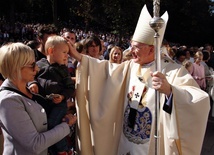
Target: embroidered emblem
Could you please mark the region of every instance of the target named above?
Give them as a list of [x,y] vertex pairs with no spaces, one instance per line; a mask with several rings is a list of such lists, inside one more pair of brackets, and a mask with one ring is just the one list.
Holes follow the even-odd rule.
[[128,120],[130,109],[130,105],[128,104],[125,111],[124,117],[124,121],[123,130],[124,134],[127,138],[130,141],[137,144],[143,144],[147,142],[149,142],[150,135],[151,131],[152,115],[150,111],[147,107],[141,108],[143,109],[138,110],[136,115],[134,128],[130,128],[128,125]]
[[140,97],[139,93],[136,93],[135,95],[135,99],[136,98]]
[[[149,141],[151,131],[152,115],[150,110],[146,107],[147,103],[146,98],[147,89],[145,86],[142,93],[142,95],[141,97],[139,93],[134,94],[134,89],[135,87],[133,85],[132,89],[132,91],[127,95],[128,99],[128,104],[125,110],[124,117],[123,131],[128,140],[134,143],[139,144],[143,144]],[[131,104],[133,95],[133,93],[137,99],[136,95],[137,96],[142,98],[141,99],[137,109],[135,109],[135,116],[133,113],[133,109],[131,106]],[[131,118],[132,120],[129,119]],[[130,124],[131,122],[131,126]]]

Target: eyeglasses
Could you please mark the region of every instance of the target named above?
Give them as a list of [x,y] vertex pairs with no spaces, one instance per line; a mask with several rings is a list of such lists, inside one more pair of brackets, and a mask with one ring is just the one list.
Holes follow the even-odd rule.
[[131,50],[137,50],[138,51],[142,49],[144,47],[132,46],[131,45]]
[[25,67],[33,68],[33,70],[34,72],[37,65],[36,62],[32,62],[34,63],[27,65],[22,66]]

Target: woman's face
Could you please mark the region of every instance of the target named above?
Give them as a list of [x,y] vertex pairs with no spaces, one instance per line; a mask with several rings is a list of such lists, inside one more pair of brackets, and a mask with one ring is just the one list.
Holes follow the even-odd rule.
[[95,42],[91,42],[93,43],[88,47],[87,51],[88,49],[88,55],[95,58],[99,58],[100,55],[99,54],[100,52],[99,45],[96,45]]
[[21,77],[22,79],[21,80],[25,82],[23,83],[27,83],[34,80],[36,75],[39,70],[38,66],[37,66],[35,61],[33,61],[33,62],[26,65],[22,67],[21,72]]
[[115,63],[120,63],[122,58],[122,51],[118,49],[115,49],[112,54],[112,61]]

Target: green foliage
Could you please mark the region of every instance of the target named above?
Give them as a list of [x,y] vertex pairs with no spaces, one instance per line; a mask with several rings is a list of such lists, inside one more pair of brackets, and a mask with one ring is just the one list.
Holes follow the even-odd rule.
[[[146,4],[152,16],[153,0],[8,0],[6,1],[0,1],[0,18],[4,17],[13,24],[15,21],[30,22],[50,23],[55,22],[61,27],[70,25],[74,27],[84,28],[85,30],[102,31],[112,32],[120,36],[131,36],[133,33],[141,10],[144,4]],[[212,0],[161,0],[160,11],[160,16],[167,10],[169,14],[169,20],[165,34],[165,38],[170,41],[183,43],[186,44],[202,44],[206,42],[211,42],[212,34],[214,23],[213,17],[214,1]]]

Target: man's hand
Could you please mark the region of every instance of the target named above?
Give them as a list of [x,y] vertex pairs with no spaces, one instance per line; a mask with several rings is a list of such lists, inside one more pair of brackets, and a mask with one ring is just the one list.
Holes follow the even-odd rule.
[[168,96],[169,97],[171,93],[172,89],[171,91],[171,86],[168,82],[165,76],[165,75],[160,72],[156,72],[158,71],[154,72],[151,72],[152,80],[152,87],[157,90],[161,93],[162,93]]
[[66,38],[65,38],[67,41],[69,48],[69,55],[74,58],[78,61],[80,62],[82,58],[82,54],[81,54],[78,52],[77,51],[75,45],[70,41]]

